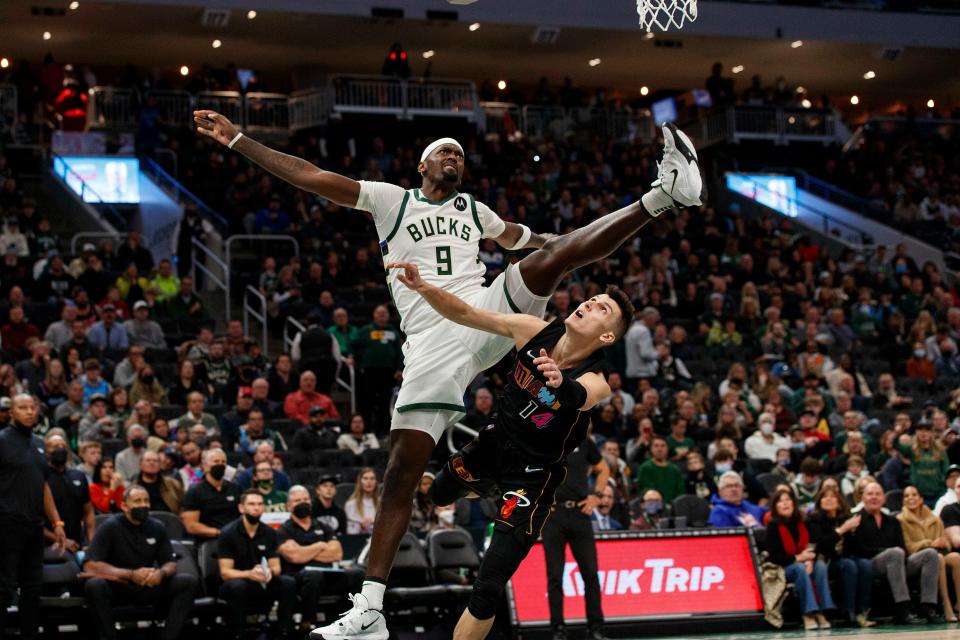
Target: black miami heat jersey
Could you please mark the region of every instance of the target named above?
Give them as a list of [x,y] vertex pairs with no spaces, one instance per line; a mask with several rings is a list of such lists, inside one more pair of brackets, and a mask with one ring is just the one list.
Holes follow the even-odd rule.
[[[577,447],[585,438],[589,423],[589,412],[580,412],[581,403],[556,389],[547,386],[545,378],[533,362],[544,348],[548,355],[567,330],[562,319],[558,318],[546,326],[520,350],[501,399],[497,419],[497,430],[512,441],[522,453],[533,461],[549,464],[562,463],[568,453]],[[586,372],[604,373],[604,353],[599,349],[577,366],[562,370],[563,378],[575,380]]]

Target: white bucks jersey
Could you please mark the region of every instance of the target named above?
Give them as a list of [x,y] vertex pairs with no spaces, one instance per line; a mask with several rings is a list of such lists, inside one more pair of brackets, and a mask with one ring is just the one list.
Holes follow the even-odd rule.
[[[424,280],[469,301],[483,285],[486,267],[478,258],[480,239],[498,237],[505,228],[504,222],[485,205],[476,201],[472,196],[455,192],[441,201],[430,201],[417,189],[405,190],[397,186],[384,183],[361,181],[361,191],[356,208],[373,214],[385,263],[393,261],[406,261],[415,264]],[[441,316],[417,293],[410,290],[399,281],[395,270],[386,274],[387,282],[401,317],[401,328],[408,336],[436,326]]]

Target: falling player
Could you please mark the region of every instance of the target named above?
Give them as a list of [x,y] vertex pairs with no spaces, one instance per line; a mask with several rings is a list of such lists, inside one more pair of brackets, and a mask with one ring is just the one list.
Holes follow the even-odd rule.
[[[269,149],[246,136],[224,116],[207,110],[194,112],[199,132],[233,149],[298,188],[318,194],[341,205],[367,211],[373,215],[385,260],[417,263],[424,280],[454,294],[477,308],[542,316],[549,298],[567,272],[605,257],[647,222],[673,207],[701,205],[702,181],[691,142],[671,125],[664,129],[664,156],[655,186],[637,202],[564,236],[546,239],[531,232],[528,227],[503,221],[486,206],[457,191],[464,168],[463,148],[452,138],[439,139],[424,150],[418,168],[423,180],[420,189],[406,190],[391,184],[355,180],[321,169],[301,159]],[[405,361],[403,380],[392,418],[390,456],[384,478],[381,504],[375,519],[366,576],[361,593],[352,597],[353,608],[338,620],[313,632],[314,637],[330,640],[385,640],[389,636],[381,611],[386,582],[401,539],[408,527],[414,493],[441,433],[465,414],[462,395],[477,374],[493,365],[513,347],[512,339],[458,326],[441,317],[418,295],[402,285],[395,274],[388,275],[388,284],[401,317],[401,328],[408,337],[403,349]],[[484,268],[478,257],[480,238],[493,238],[506,249],[540,248],[517,265],[510,265],[488,288],[483,286]]]
[[505,314],[474,308],[450,293],[424,282],[414,264],[403,262],[386,264],[387,268],[403,269],[398,278],[405,286],[421,295],[437,312],[457,324],[512,339],[518,353],[497,412],[496,423],[485,428],[467,447],[452,455],[433,483],[430,495],[436,505],[447,505],[462,497],[498,496],[500,500],[491,543],[487,548],[468,604],[454,632],[454,640],[481,640],[489,634],[504,587],[541,533],[553,505],[555,492],[566,476],[566,458],[585,439],[589,422],[589,410],[612,393],[602,373],[605,359],[602,350],[623,336],[634,314],[628,296],[615,287],[582,303],[566,320],[559,318],[549,323],[527,314]]

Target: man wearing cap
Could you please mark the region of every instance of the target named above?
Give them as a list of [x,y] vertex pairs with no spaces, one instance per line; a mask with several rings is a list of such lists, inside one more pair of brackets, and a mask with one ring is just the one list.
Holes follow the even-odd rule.
[[340,476],[329,473],[320,477],[315,488],[316,499],[313,503],[312,517],[318,519],[339,535],[346,535],[347,518],[344,509],[337,505],[335,501],[337,486],[341,480]]
[[325,410],[319,406],[313,406],[309,414],[309,422],[306,428],[297,429],[292,437],[290,445],[290,454],[296,462],[290,463],[299,466],[311,466],[311,455],[313,451],[336,449],[339,431],[337,427],[326,422]]
[[[222,115],[206,109],[193,113],[198,132],[240,153],[296,187],[320,195],[340,205],[372,213],[382,251],[393,262],[418,263],[424,281],[458,296],[472,306],[502,313],[525,313],[542,317],[551,296],[568,272],[607,257],[642,227],[665,211],[684,206],[699,206],[705,198],[697,157],[690,140],[672,124],[664,126],[664,155],[651,190],[634,203],[561,237],[549,238],[535,234],[527,226],[501,220],[491,209],[457,190],[465,170],[463,147],[453,138],[440,138],[424,149],[417,168],[422,178],[421,187],[408,190],[387,183],[358,181],[320,169],[301,159],[271,150],[248,137]],[[443,319],[418,293],[404,286],[396,269],[386,275],[393,299],[401,317],[401,330],[407,337],[403,378],[391,421],[392,444],[369,557],[367,578],[351,612],[332,625],[312,632],[316,637],[369,638],[389,635],[381,616],[369,628],[360,623],[380,611],[388,574],[400,541],[407,531],[413,495],[436,445],[447,428],[464,416],[463,394],[477,374],[495,364],[514,347],[513,339],[493,335]],[[539,249],[504,270],[488,288],[483,285],[485,266],[477,260],[480,239],[489,238],[508,250]],[[307,406],[299,419],[306,421]]]
[[80,421],[78,431],[78,441],[83,442],[95,441],[100,442],[104,439],[116,438],[122,425],[115,422],[112,416],[107,415],[107,399],[105,395],[100,393],[96,393],[91,396],[87,412]]
[[130,344],[128,333],[124,325],[117,323],[116,307],[111,303],[107,303],[100,308],[101,320],[93,324],[86,332],[87,340],[103,352],[114,351],[124,351],[128,349]]
[[128,334],[131,343],[142,346],[147,349],[166,349],[166,344],[163,332],[159,324],[149,318],[149,306],[146,301],[140,300],[133,305],[133,313],[134,317],[123,324]]
[[957,480],[960,475],[960,465],[955,464],[951,464],[947,469],[944,482],[946,489],[945,493],[938,499],[933,510],[935,515],[941,516],[944,508],[951,504],[956,504],[958,501],[956,490]]

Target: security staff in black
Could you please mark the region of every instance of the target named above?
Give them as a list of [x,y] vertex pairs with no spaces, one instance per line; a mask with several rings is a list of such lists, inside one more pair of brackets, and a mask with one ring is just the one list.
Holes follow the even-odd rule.
[[[567,472],[566,479],[557,490],[554,512],[542,532],[542,537],[547,575],[548,600],[554,640],[566,638],[564,621],[562,580],[565,563],[565,551],[568,543],[577,565],[584,584],[584,596],[589,639],[602,637],[603,615],[601,605],[601,594],[597,571],[598,563],[591,518],[592,511],[598,506],[601,493],[609,478],[609,468],[592,439],[584,438],[578,447],[566,456]],[[588,475],[591,471],[596,477],[593,487],[588,487]]]
[[284,638],[290,636],[294,609],[296,604],[297,585],[294,578],[281,574],[281,564],[278,555],[278,538],[275,531],[259,521],[265,509],[262,494],[253,488],[241,494],[239,507],[240,517],[223,528],[218,540],[219,570],[223,581],[218,596],[227,603],[225,618],[229,638],[239,638],[242,634],[246,617],[252,611],[269,611],[274,602],[278,602],[277,622],[279,629],[269,636]]
[[190,574],[177,574],[176,557],[164,525],[157,520],[149,518],[150,500],[148,493],[142,486],[132,485],[125,490],[121,514],[116,514],[99,527],[87,551],[84,564],[84,571],[88,578],[85,584],[85,593],[99,637],[110,640],[117,637],[112,608],[125,605],[152,605],[159,610],[165,610],[165,625],[159,634],[160,640],[176,640],[189,616],[199,585],[198,579]]
[[[405,270],[397,277],[405,285],[421,294],[441,315],[460,324],[514,339],[518,354],[494,424],[481,432],[477,439],[452,456],[435,479],[430,494],[437,505],[449,504],[459,498],[496,495],[500,500],[491,543],[485,555],[467,607],[457,625],[454,637],[481,640],[489,633],[504,587],[538,537],[550,513],[556,490],[566,475],[566,456],[585,439],[589,423],[589,410],[611,393],[603,374],[603,347],[611,345],[625,333],[634,312],[627,296],[614,286],[582,303],[566,320],[558,318],[549,323],[535,317],[521,314],[503,314],[472,307],[453,295],[421,280],[417,267],[409,263],[393,263],[386,266]],[[591,628],[591,638],[603,638],[601,629]]]
[[311,496],[304,486],[295,485],[288,491],[286,507],[291,516],[277,531],[283,575],[292,576],[296,580],[301,602],[302,626],[306,631],[315,627],[318,597],[325,594],[344,594],[358,592],[362,584],[363,572],[334,568],[332,564],[342,561],[343,550],[335,531],[322,520],[311,516]]
[[[48,461],[45,476],[60,517],[65,524],[66,542],[66,550],[75,553],[87,545],[94,535],[95,527],[95,513],[90,499],[89,488],[84,471],[66,467],[69,455],[66,440],[60,435],[53,433],[47,435],[43,441]],[[44,536],[48,543],[54,543],[55,537],[49,522],[44,523]]]
[[42,441],[32,434],[32,430],[37,421],[37,409],[31,396],[22,394],[13,398],[11,405],[12,425],[0,431],[0,634],[7,629],[6,616],[18,586],[20,590],[18,602],[21,638],[34,638],[38,631],[44,548],[43,525],[45,518],[52,523],[56,546],[62,550],[66,542],[64,528],[45,478],[47,463]]
[[184,497],[181,516],[187,532],[201,540],[208,540],[218,537],[222,528],[236,519],[241,491],[237,485],[224,479],[226,468],[226,454],[220,449],[208,449],[203,453],[202,466],[204,473],[202,481],[189,489]]

